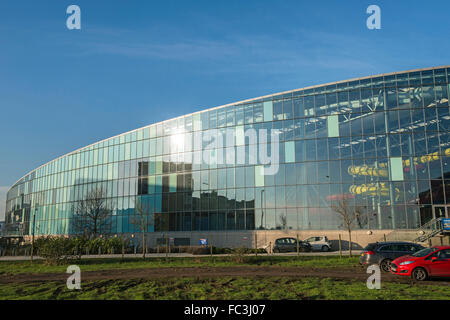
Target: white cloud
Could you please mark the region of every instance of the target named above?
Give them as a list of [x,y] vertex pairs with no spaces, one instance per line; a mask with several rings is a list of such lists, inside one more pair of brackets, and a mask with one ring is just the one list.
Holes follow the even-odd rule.
[[3,221],[5,216],[6,198],[7,192],[9,189],[9,187],[7,186],[0,186],[0,221]]

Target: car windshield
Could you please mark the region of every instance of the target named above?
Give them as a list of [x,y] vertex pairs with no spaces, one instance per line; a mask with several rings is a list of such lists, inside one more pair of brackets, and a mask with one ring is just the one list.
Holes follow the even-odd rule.
[[428,255],[429,254],[430,254],[435,251],[439,249],[435,248],[426,248],[424,249],[423,249],[413,254],[412,255],[412,256],[417,257],[423,257]]

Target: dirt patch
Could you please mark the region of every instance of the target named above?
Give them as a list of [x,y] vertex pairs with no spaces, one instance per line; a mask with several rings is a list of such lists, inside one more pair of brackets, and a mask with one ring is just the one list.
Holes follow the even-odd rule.
[[[127,279],[150,279],[175,278],[185,277],[196,278],[235,277],[286,277],[293,278],[314,277],[366,281],[369,276],[366,272],[366,268],[356,267],[328,268],[294,267],[266,266],[262,267],[244,266],[235,266],[231,267],[186,267],[123,269],[118,269],[98,271],[86,271],[81,273],[82,281],[108,280]],[[0,275],[0,283],[5,284],[9,283],[28,282],[65,281],[69,275],[65,273],[31,273],[27,274],[4,274]],[[382,274],[382,281],[396,282],[401,283],[413,283],[409,277],[401,277],[389,274]],[[450,279],[440,279],[421,282],[421,284],[437,284],[450,286]]]

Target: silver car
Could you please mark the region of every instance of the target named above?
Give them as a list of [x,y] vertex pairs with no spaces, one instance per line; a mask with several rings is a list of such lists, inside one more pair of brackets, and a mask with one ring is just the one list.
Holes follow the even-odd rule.
[[327,252],[331,250],[331,244],[326,236],[314,236],[309,238],[308,238],[305,240],[304,241],[309,243],[314,251],[320,251]]

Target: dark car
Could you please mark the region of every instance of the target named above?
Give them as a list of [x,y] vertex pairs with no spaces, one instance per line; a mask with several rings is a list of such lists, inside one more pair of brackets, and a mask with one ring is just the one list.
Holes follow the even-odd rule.
[[[280,238],[276,239],[273,249],[273,252],[277,253],[282,252],[296,252],[297,250],[297,240],[294,238],[290,238],[286,237],[288,238]],[[311,245],[307,242],[303,242],[305,241],[298,240],[299,250],[301,252],[310,252],[311,250]]]
[[420,250],[424,249],[424,247],[418,244],[409,242],[379,242],[375,243],[371,243],[366,246],[361,254],[360,259],[360,264],[365,265],[371,265],[375,264],[379,265],[382,271],[386,272],[390,272],[391,264],[392,261],[402,256],[410,255]]

